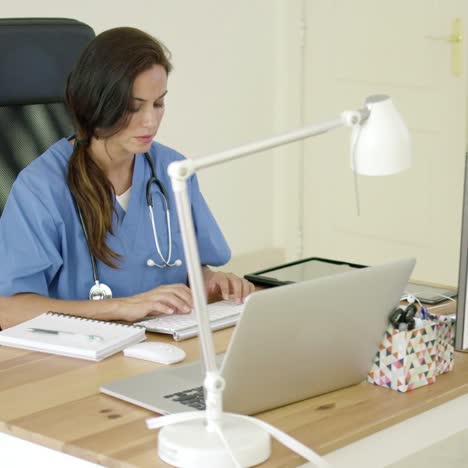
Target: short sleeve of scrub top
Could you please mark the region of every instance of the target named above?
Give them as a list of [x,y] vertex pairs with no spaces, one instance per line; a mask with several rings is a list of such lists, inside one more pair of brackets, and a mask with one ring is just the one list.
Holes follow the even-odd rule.
[[23,180],[19,179],[15,182],[0,220],[0,258],[2,258],[2,266],[0,270],[0,294],[7,295],[26,292],[48,296],[48,286],[63,264],[59,248],[59,234],[54,221],[49,211],[39,198],[33,194]]

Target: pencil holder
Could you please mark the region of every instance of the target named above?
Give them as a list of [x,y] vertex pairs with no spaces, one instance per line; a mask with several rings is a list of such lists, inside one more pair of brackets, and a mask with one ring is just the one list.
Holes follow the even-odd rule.
[[449,317],[430,314],[427,320],[418,320],[418,325],[411,331],[400,331],[391,325],[387,329],[368,375],[368,382],[402,392],[410,391],[425,385],[435,383],[437,375],[453,370],[454,354],[455,320]]

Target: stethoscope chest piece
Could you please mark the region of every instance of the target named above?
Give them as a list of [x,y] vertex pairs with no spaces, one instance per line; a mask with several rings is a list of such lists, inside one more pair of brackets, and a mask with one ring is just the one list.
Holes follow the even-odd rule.
[[111,299],[112,297],[112,292],[110,288],[105,284],[98,281],[96,281],[94,285],[91,288],[89,292],[89,299],[92,300],[102,300]]

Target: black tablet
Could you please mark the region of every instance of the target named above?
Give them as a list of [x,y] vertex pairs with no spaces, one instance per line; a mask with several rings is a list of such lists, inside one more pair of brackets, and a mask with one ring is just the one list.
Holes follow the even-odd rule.
[[[311,257],[277,266],[245,275],[244,278],[259,286],[278,286],[318,278],[348,271],[357,268],[364,268],[365,265],[317,257]],[[420,284],[409,282],[405,289],[405,293],[409,293],[415,295],[420,302],[428,304],[435,304],[446,301],[447,299],[456,297],[457,293],[457,289],[437,287],[426,284]]]
[[349,271],[356,268],[363,268],[366,266],[347,262],[328,259],[317,257],[311,257],[277,266],[245,275],[244,278],[255,284],[263,286],[276,286],[308,280],[314,279],[339,273]]
[[457,291],[455,288],[443,287],[439,287],[426,284],[417,283],[409,282],[406,287],[405,292],[413,295],[418,298],[420,302],[428,304],[437,304],[445,301],[451,298],[455,298],[457,295]]

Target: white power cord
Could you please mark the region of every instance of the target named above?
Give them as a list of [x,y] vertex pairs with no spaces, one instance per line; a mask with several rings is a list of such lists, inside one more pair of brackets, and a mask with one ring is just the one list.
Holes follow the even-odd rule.
[[[405,300],[409,303],[411,304],[412,303],[417,302],[420,307],[426,311],[428,311],[443,307],[446,307],[446,304],[438,305],[430,307],[428,307],[424,306],[418,298],[417,296],[420,292],[413,293],[409,293],[405,291],[404,293],[405,293],[401,298],[401,300]],[[438,296],[451,301],[456,302],[454,298],[438,293],[434,294]]]
[[[234,418],[247,421],[261,428],[272,436],[285,446],[299,455],[308,461],[313,463],[320,468],[331,468],[330,464],[311,449],[277,428],[263,421],[247,416],[231,413],[223,413],[223,416]],[[195,411],[193,412],[186,412],[157,417],[146,420],[148,429],[159,429],[165,426],[189,421],[193,421],[206,418],[204,411]],[[222,434],[222,429],[219,425],[216,430],[228,452],[234,460],[234,455],[231,449],[227,448],[228,442]],[[234,461],[236,468],[240,467],[239,462]]]
[[230,456],[235,466],[235,468],[243,468],[237,460],[230,446],[228,441],[224,435],[221,426],[217,421],[214,425],[215,432],[217,433],[224,446],[226,450]]
[[360,216],[360,201],[358,181],[358,175],[356,169],[356,151],[355,151],[360,135],[362,126],[359,123],[354,125],[353,130],[354,133],[353,138],[351,150],[352,164],[353,179],[355,195],[356,208],[357,216]]

